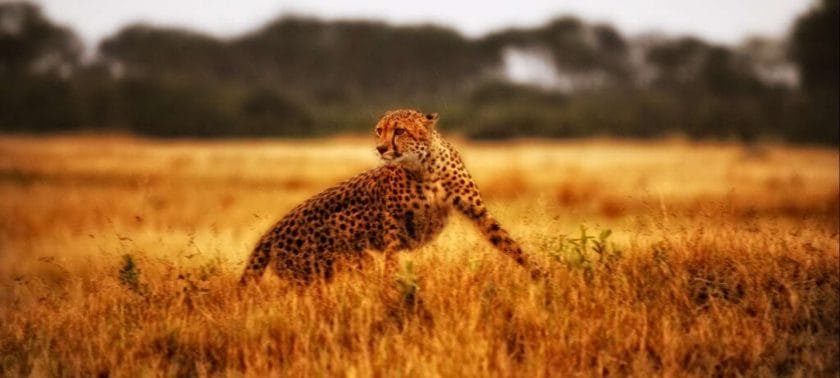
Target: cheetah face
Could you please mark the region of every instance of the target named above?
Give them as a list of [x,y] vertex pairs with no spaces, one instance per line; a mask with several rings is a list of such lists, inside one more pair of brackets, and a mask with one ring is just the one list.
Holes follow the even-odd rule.
[[377,139],[377,149],[382,159],[388,162],[403,163],[415,163],[421,161],[429,155],[429,148],[433,129],[438,119],[437,113],[424,114],[414,110],[394,110],[386,113],[375,126],[375,132]]

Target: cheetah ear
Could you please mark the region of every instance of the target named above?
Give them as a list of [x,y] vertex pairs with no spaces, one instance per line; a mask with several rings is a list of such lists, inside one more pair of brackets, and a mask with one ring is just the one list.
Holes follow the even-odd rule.
[[437,113],[429,113],[424,116],[425,120],[425,124],[429,129],[433,128],[436,124],[439,118],[439,114]]

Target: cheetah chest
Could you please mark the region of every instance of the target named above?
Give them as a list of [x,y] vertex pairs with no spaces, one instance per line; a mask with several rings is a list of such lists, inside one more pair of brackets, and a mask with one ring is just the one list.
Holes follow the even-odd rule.
[[406,214],[406,228],[411,239],[409,247],[414,248],[418,247],[431,241],[438,235],[439,235],[445,226],[449,215],[449,207],[447,203],[447,195],[441,183],[437,182],[424,182],[421,186],[421,190],[417,193],[415,198]]

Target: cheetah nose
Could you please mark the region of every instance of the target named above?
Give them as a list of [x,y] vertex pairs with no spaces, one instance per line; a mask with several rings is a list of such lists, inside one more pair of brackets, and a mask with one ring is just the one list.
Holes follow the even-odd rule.
[[376,147],[377,151],[381,154],[385,153],[388,149],[388,146],[386,145],[380,145]]

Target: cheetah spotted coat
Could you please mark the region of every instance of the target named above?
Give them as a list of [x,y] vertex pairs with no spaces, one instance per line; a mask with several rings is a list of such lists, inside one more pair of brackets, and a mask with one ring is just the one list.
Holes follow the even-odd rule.
[[270,263],[277,274],[305,283],[315,278],[332,276],[336,262],[343,259],[359,260],[366,251],[384,251],[390,270],[395,263],[395,253],[400,250],[413,249],[432,241],[442,230],[452,209],[468,217],[495,247],[521,265],[530,266],[521,248],[487,211],[476,186],[456,151],[435,130],[437,114],[426,115],[412,110],[398,110],[387,113],[377,124],[376,131],[380,144],[377,148],[387,164],[357,176],[326,190],[296,207],[271,228],[258,242],[250,257],[240,282],[245,283],[260,278]]

